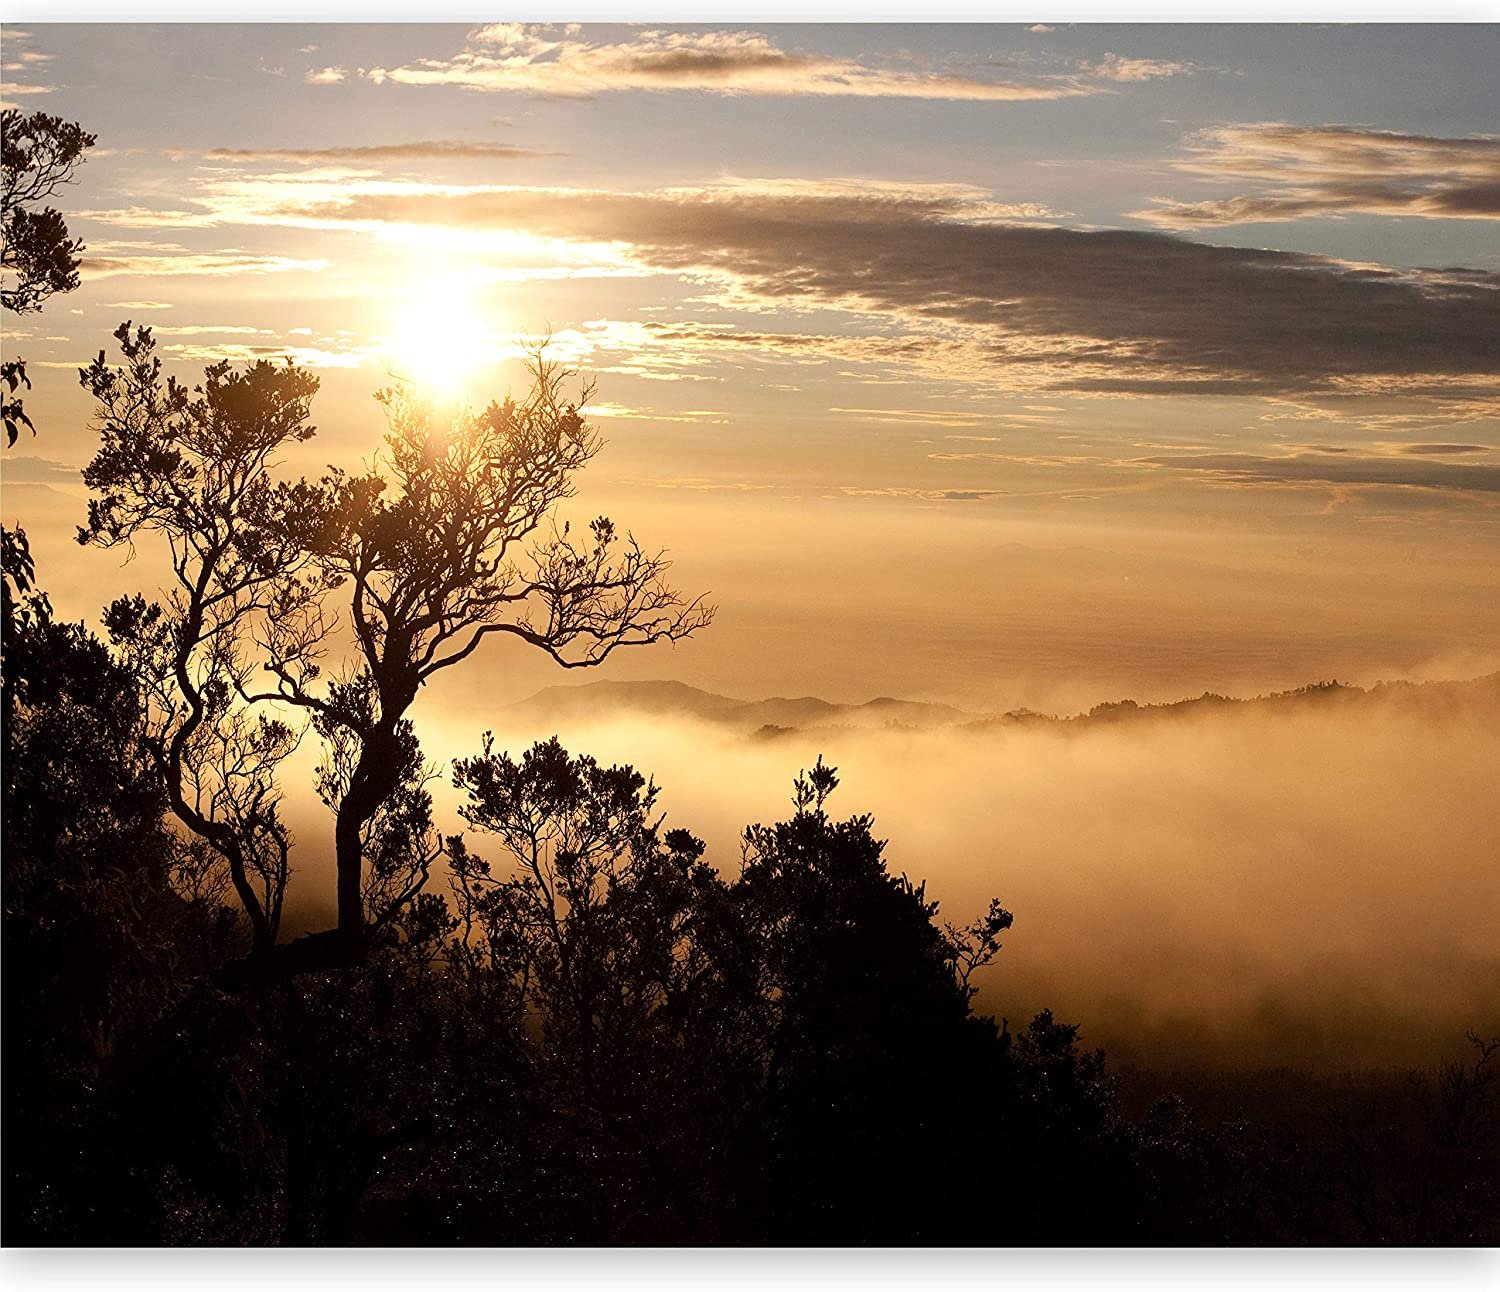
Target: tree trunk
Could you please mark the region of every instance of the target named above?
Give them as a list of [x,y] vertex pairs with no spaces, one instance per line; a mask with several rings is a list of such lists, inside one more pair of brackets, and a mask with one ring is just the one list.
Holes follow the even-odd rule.
[[347,796],[340,805],[336,822],[337,891],[338,929],[342,939],[355,946],[363,939],[364,919],[362,892],[362,851],[361,830],[368,815],[362,817],[351,802],[352,796]]
[[363,862],[363,830],[395,788],[398,780],[394,723],[382,722],[372,733],[362,747],[348,790],[338,806],[335,835],[337,871],[338,931],[353,958],[363,955],[366,927],[362,888]]

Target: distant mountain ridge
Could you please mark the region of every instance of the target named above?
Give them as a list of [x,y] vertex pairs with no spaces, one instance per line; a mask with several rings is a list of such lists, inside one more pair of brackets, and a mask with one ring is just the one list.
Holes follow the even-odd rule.
[[971,731],[1025,725],[1080,727],[1136,721],[1178,718],[1209,711],[1299,711],[1332,705],[1391,704],[1456,717],[1478,706],[1500,706],[1500,671],[1474,679],[1420,683],[1383,681],[1367,689],[1333,681],[1247,698],[1235,698],[1211,692],[1177,701],[1143,704],[1127,699],[1099,704],[1084,713],[1061,716],[1020,709],[1002,713],[976,713],[950,705],[880,697],[858,704],[841,704],[810,696],[744,700],[709,692],[678,681],[599,681],[573,686],[552,686],[502,710],[506,716],[525,724],[594,719],[620,714],[660,718],[687,718],[735,727],[767,738],[798,731],[838,728],[868,729],[917,729],[956,728]]
[[810,726],[884,727],[893,725],[919,727],[949,726],[972,721],[979,716],[953,706],[880,697],[860,704],[840,704],[813,697],[742,700],[716,694],[676,681],[617,682],[601,681],[579,685],[549,687],[504,710],[523,719],[542,719],[596,717],[615,710],[660,717],[689,717],[755,729],[764,726],[803,728]]

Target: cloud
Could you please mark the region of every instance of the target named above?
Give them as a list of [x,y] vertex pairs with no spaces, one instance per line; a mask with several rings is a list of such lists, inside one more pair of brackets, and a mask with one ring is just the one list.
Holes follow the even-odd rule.
[[0,70],[11,72],[25,71],[31,66],[53,60],[54,56],[43,52],[27,50],[13,56],[12,60],[0,65]]
[[850,419],[880,423],[892,422],[947,427],[966,427],[989,424],[998,420],[993,414],[946,409],[912,409],[834,406],[829,408],[828,412],[840,414]]
[[1178,170],[1218,181],[1257,180],[1262,192],[1190,202],[1158,197],[1156,207],[1134,214],[1165,227],[1214,226],[1356,213],[1435,218],[1500,219],[1500,138],[1482,136],[1451,138],[1409,134],[1344,125],[1303,126],[1280,123],[1233,125],[1195,135],[1189,157],[1175,163]]
[[775,485],[764,483],[740,480],[727,481],[713,480],[707,477],[687,477],[661,478],[657,477],[646,481],[638,481],[633,483],[648,484],[657,489],[690,491],[695,492],[762,492],[776,489]]
[[386,161],[464,159],[507,160],[537,157],[548,154],[506,144],[478,141],[428,140],[392,144],[312,148],[214,149],[204,154],[208,160],[241,163],[271,161],[303,164],[336,163],[368,164]]
[[[980,203],[945,188],[825,192],[739,187],[636,193],[491,187],[362,192],[351,186],[323,203],[297,205],[289,185],[285,202],[270,218],[311,220],[327,227],[433,226],[467,230],[522,230],[566,243],[612,244],[639,267],[719,281],[723,303],[839,310],[902,335],[873,340],[888,354],[952,365],[955,379],[983,373],[1009,387],[1094,394],[1315,395],[1346,400],[1375,395],[1428,399],[1487,398],[1500,389],[1500,275],[1476,270],[1404,270],[1298,253],[1207,244],[1159,233],[1023,225],[986,218]],[[775,344],[826,352],[828,343],[782,337]]]
[[[200,211],[191,211],[179,209],[132,206],[112,209],[87,209],[74,212],[77,218],[127,228],[150,229],[178,229],[210,227],[220,222],[217,218]],[[90,246],[97,250],[99,245],[91,242]]]
[[591,402],[586,409],[589,418],[601,417],[625,420],[643,420],[657,422],[718,425],[728,425],[730,420],[723,410],[693,409],[672,413],[661,413],[652,408],[636,408],[609,401]]
[[[965,349],[962,343],[921,336],[886,336],[745,329],[729,322],[591,320],[580,328],[554,331],[550,345],[568,363],[588,363],[605,372],[622,372],[641,377],[664,380],[717,380],[690,370],[718,365],[728,358],[735,364],[812,365],[834,362],[892,369],[916,365],[938,368],[958,362]],[[866,385],[872,380],[867,370],[858,377]],[[609,362],[609,356],[619,354],[620,362]]]
[[588,97],[616,91],[695,91],[727,94],[844,96],[981,101],[1055,100],[1098,91],[1074,76],[1017,82],[982,79],[918,67],[895,69],[873,66],[850,59],[783,49],[766,36],[752,32],[644,31],[620,42],[590,42],[571,31],[524,24],[496,24],[472,32],[465,48],[449,60],[423,59],[397,68],[371,68],[362,73],[376,83],[456,86],[475,91],[505,91],[567,97]]
[[839,491],[842,495],[852,497],[881,497],[934,502],[979,502],[1006,495],[1004,490],[943,489],[927,489],[906,487],[867,488],[843,487]]
[[235,343],[210,344],[181,343],[162,346],[163,351],[181,360],[196,363],[215,363],[219,362],[242,363],[266,359],[277,361],[290,360],[303,367],[314,368],[356,368],[376,356],[373,351],[358,349],[329,349],[320,347],[279,344],[250,345]]
[[271,329],[234,325],[153,325],[153,333],[162,336],[239,335],[276,335]]
[[347,76],[346,69],[336,66],[326,66],[320,69],[306,71],[303,79],[307,84],[316,85],[322,85],[337,84],[343,82]]
[[1399,453],[1418,456],[1433,456],[1462,455],[1488,452],[1488,446],[1463,443],[1415,443],[1401,446]]
[[1107,52],[1102,60],[1089,69],[1093,75],[1109,80],[1128,83],[1160,79],[1192,73],[1197,69],[1191,63],[1124,57]]
[[[1495,398],[1472,393],[1404,407],[1386,402],[1350,401],[1345,408],[1333,408],[1326,401],[1302,400],[1294,396],[1275,398],[1272,407],[1259,415],[1262,422],[1337,422],[1346,428],[1368,433],[1375,440],[1404,441],[1419,439],[1455,438],[1455,431],[1469,424],[1494,427],[1497,409]],[[1321,451],[1340,451],[1326,448]]]
[[1473,492],[1500,492],[1500,466],[1411,461],[1383,457],[1303,456],[1271,457],[1245,453],[1189,455],[1160,455],[1140,459],[1145,463],[1185,471],[1209,473],[1229,481],[1260,483],[1311,483],[1345,485],[1376,485]]
[[36,85],[18,84],[7,81],[0,89],[0,107],[20,109],[22,105],[11,96],[28,96],[48,94],[53,93],[53,87],[45,85]]
[[0,472],[5,480],[11,483],[54,484],[79,484],[81,476],[81,468],[36,456],[6,456],[0,464]]
[[26,110],[18,100],[53,93],[56,87],[46,84],[17,83],[11,78],[15,75],[45,70],[40,66],[53,61],[54,55],[33,49],[17,49],[15,46],[31,42],[32,32],[6,27],[4,31],[5,61],[0,64],[0,71],[8,74],[0,86],[0,108]]
[[88,279],[124,276],[236,275],[319,271],[328,267],[329,262],[253,253],[232,249],[216,252],[193,252],[173,244],[151,243],[106,243],[93,245],[94,254],[84,256],[81,273]]

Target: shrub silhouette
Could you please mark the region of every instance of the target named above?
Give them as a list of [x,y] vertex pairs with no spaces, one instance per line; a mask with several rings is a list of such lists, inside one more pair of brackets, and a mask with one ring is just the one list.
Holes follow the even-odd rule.
[[[25,114],[10,106],[0,112],[0,310],[20,314],[38,312],[52,295],[76,290],[83,242],[71,236],[62,213],[53,207],[37,205],[53,197],[68,183],[97,138],[76,124],[43,112]],[[31,387],[25,360],[12,355],[0,362],[0,414],[8,447],[15,444],[22,424],[36,433],[17,390]]]

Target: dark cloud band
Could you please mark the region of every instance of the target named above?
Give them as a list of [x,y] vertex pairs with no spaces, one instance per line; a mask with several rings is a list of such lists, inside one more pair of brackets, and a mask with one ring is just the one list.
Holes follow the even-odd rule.
[[1090,231],[995,222],[976,214],[974,200],[943,193],[830,193],[813,186],[804,194],[739,189],[637,194],[505,189],[439,193],[359,195],[300,213],[339,220],[521,229],[556,238],[624,244],[635,261],[662,271],[718,274],[759,298],[882,315],[922,326],[935,342],[961,337],[967,358],[1022,385],[1064,391],[1122,394],[1398,394],[1434,398],[1493,398],[1500,388],[1500,275],[1475,270],[1413,271],[1350,263],[1306,254],[1215,245],[1164,234],[1114,230]]
[[1249,454],[1161,455],[1141,459],[1144,463],[1184,471],[1204,473],[1248,483],[1313,483],[1339,485],[1379,485],[1482,492],[1500,492],[1500,466],[1474,465],[1368,457],[1337,457],[1294,456],[1282,458]]

